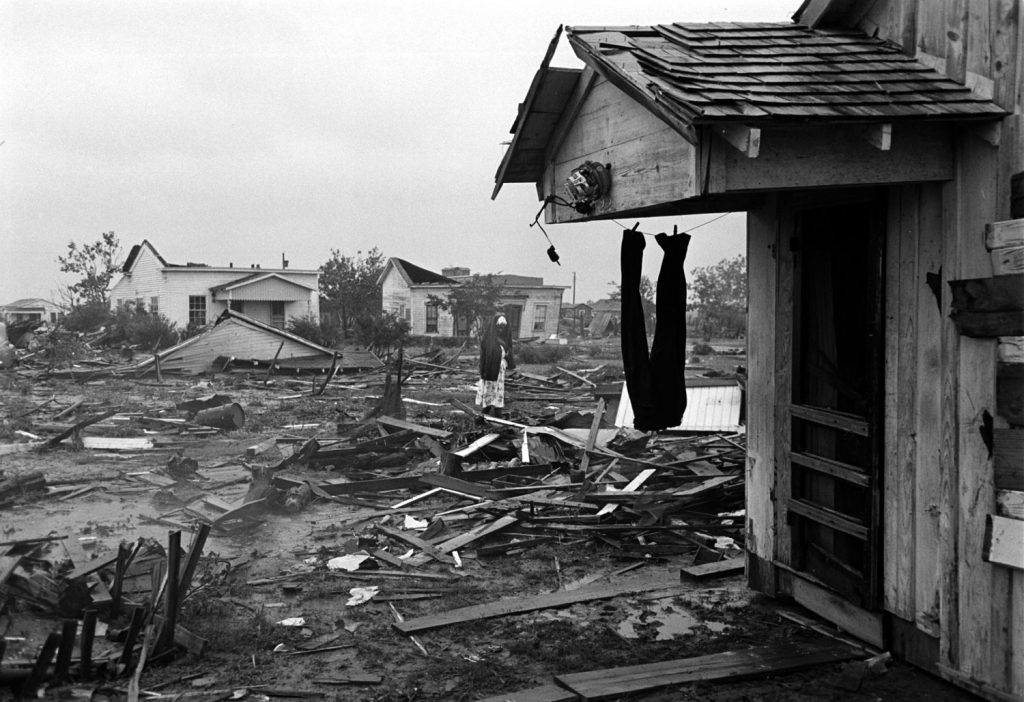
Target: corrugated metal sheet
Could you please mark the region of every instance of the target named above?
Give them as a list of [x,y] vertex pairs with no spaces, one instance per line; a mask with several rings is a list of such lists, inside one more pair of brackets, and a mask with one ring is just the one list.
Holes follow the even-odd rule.
[[[733,381],[724,381],[719,385],[702,385],[698,387],[687,387],[687,407],[680,425],[668,429],[672,431],[703,432],[738,432],[743,430],[740,421],[742,398],[742,389]],[[633,427],[634,416],[626,386],[623,383],[616,419],[616,426]]]

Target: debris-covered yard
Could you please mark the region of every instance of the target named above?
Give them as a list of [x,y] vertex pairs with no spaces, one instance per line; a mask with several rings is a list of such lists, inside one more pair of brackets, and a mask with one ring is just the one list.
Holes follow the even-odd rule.
[[[509,382],[510,406],[503,418],[482,416],[473,407],[476,359],[454,349],[406,354],[402,367],[341,373],[273,374],[262,368],[207,377],[119,373],[116,364],[98,362],[63,375],[30,365],[0,374],[0,680],[4,695],[34,695],[45,690],[98,699],[313,697],[360,700],[462,700],[689,699],[697,700],[964,699],[966,695],[858,643],[799,609],[755,595],[743,585],[745,440],[742,432],[649,435],[613,426],[604,404],[622,369],[591,346],[550,364],[523,364]],[[694,373],[729,374],[745,363],[741,354],[693,358]]]

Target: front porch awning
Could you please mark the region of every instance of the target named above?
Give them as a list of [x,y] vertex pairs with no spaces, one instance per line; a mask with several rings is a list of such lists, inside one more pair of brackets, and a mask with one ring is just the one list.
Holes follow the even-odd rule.
[[284,277],[276,273],[257,273],[229,283],[216,286],[210,289],[215,301],[280,301],[287,302],[308,301],[314,289]]
[[588,66],[569,87],[548,68],[550,49],[515,120],[512,141],[496,175],[495,195],[505,182],[536,182],[542,198],[561,194],[561,184],[584,159],[612,166],[609,196],[585,216],[567,207],[547,206],[549,222],[713,210],[703,205],[776,189],[949,179],[952,174],[951,123],[977,122],[982,138],[996,138],[981,128],[1008,114],[985,94],[950,79],[928,65],[902,53],[898,46],[851,29],[815,29],[788,23],[659,25],[648,27],[569,27],[565,31],[573,50]]

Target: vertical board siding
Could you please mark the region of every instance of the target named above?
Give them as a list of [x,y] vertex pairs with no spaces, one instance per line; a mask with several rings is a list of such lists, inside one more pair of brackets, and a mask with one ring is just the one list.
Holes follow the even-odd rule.
[[929,273],[938,274],[942,263],[941,185],[924,184],[917,187],[918,227],[916,274],[911,283],[916,298],[917,320],[916,402],[913,407],[917,446],[914,497],[915,536],[913,549],[915,561],[914,590],[915,620],[919,628],[935,637],[939,636],[939,513],[942,504],[940,464],[941,398],[941,344],[942,319],[938,301],[926,281]]
[[[750,554],[769,563],[775,558],[776,543],[774,487],[775,475],[774,444],[776,399],[775,394],[775,328],[773,323],[776,301],[777,199],[772,195],[761,209],[749,211],[747,218],[748,290],[758,292],[748,297],[748,365],[746,499],[747,530],[746,547]],[[775,582],[754,583],[774,595]]]
[[[959,671],[965,675],[1005,690],[1007,677],[1005,653],[1008,644],[1005,632],[1005,604],[1009,580],[1004,570],[982,560],[986,516],[996,510],[992,463],[980,432],[983,412],[995,413],[996,340],[962,337],[959,343],[957,405],[959,523],[958,527]],[[957,197],[958,201],[958,266],[951,270],[951,278],[988,277],[992,272],[990,258],[981,235],[987,222],[994,221],[997,160],[996,148],[969,134],[963,136],[958,151]]]
[[[774,339],[775,391],[774,456],[776,476],[773,495],[789,495],[791,491],[791,472],[790,463],[791,441],[791,427],[792,381],[794,293],[794,255],[791,249],[789,238],[795,234],[794,229],[795,225],[791,200],[790,206],[782,210],[779,220],[780,236],[775,251],[777,259],[776,272],[776,301],[774,318],[775,332]],[[786,507],[779,508],[776,501],[775,519],[776,539],[776,559],[787,565],[793,565],[791,533]]]

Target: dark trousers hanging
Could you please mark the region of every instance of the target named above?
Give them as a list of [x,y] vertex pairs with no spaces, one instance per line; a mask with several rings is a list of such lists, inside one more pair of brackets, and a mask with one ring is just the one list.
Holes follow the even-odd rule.
[[645,240],[643,234],[633,230],[624,230],[620,259],[622,288],[621,343],[626,384],[634,414],[634,427],[639,430],[652,431],[679,426],[686,406],[686,398],[684,377],[686,342],[686,282],[683,268],[690,238],[687,234],[668,236],[660,233],[656,238],[664,253],[656,288],[656,326],[653,344],[648,352],[645,313],[640,292],[642,263]]

